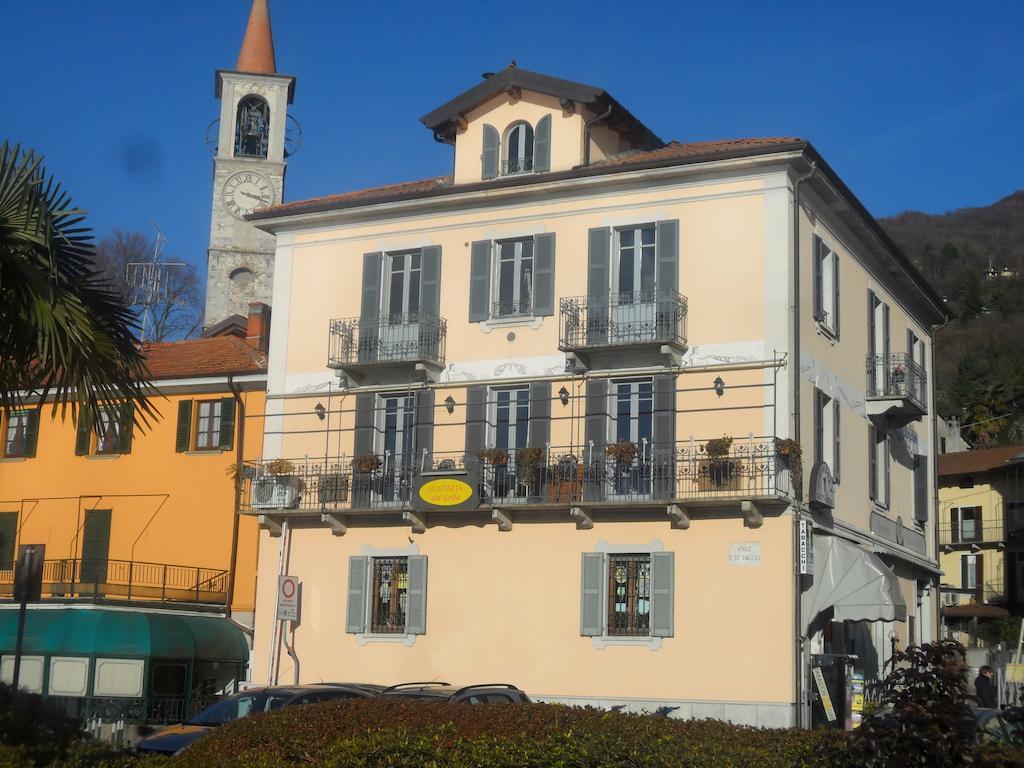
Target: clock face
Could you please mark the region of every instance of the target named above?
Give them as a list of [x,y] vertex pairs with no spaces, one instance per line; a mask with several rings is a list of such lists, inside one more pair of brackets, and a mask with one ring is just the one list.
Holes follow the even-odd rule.
[[241,218],[255,210],[269,205],[273,202],[274,190],[271,182],[259,173],[248,171],[244,171],[233,174],[226,180],[223,190],[223,200],[226,207],[234,216]]

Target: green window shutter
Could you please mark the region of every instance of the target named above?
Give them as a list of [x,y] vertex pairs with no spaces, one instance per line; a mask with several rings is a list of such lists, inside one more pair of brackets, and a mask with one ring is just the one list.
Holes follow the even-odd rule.
[[820,237],[814,235],[813,244],[812,260],[813,272],[813,318],[817,321],[821,321],[824,315],[823,296],[823,254],[824,248],[823,243]]
[[533,169],[536,172],[546,172],[550,170],[551,124],[551,115],[545,115],[538,122],[534,132],[534,146]]
[[588,258],[586,328],[587,342],[591,344],[600,344],[608,340],[608,305],[610,293],[610,251],[611,231],[609,227],[590,229],[588,235]]
[[546,449],[550,441],[552,384],[546,380],[542,382],[531,382],[529,392],[529,418],[528,443],[530,447]]
[[39,422],[39,409],[33,409],[26,412],[27,416],[24,454],[25,458],[35,458],[37,449]]
[[550,316],[554,315],[555,235],[550,233],[536,235],[534,239],[534,252],[533,303],[532,312],[534,316]]
[[950,510],[951,532],[951,537],[950,541],[955,544],[960,542],[959,512],[959,508],[953,508]]
[[602,469],[605,463],[605,449],[607,438],[609,418],[608,409],[608,389],[609,383],[607,379],[591,379],[587,381],[585,398],[584,451],[583,458],[587,465],[584,477],[584,499],[590,501],[603,500],[605,488]]
[[832,253],[833,265],[833,291],[834,295],[833,300],[833,329],[837,338],[840,333],[840,274],[838,254]]
[[223,450],[231,450],[234,446],[234,442],[236,419],[236,402],[233,397],[221,399],[221,414],[219,441],[219,447]]
[[877,451],[877,439],[875,427],[869,424],[868,429],[869,471],[869,498],[872,500],[877,500],[878,476]]
[[175,451],[179,453],[186,452],[190,449],[191,443],[192,400],[184,400],[179,402],[178,407],[176,434]]
[[674,633],[674,553],[668,552],[653,552],[651,556],[651,609],[650,624],[652,637],[671,637]]
[[427,563],[427,556],[417,555],[408,557],[408,581],[406,609],[406,623],[405,630],[407,634],[421,635],[425,634],[426,628]]
[[365,632],[366,626],[366,608],[367,582],[369,566],[369,558],[364,556],[349,557],[349,578],[347,602],[347,609],[346,632],[356,634]]
[[10,570],[14,567],[18,517],[18,512],[2,512],[0,516],[0,570]]
[[492,244],[490,240],[473,242],[471,252],[470,279],[469,312],[469,322],[479,322],[488,320],[490,316],[490,275]]
[[89,415],[86,411],[79,409],[77,413],[75,455],[88,455],[90,449],[91,437],[91,419]]
[[428,246],[421,249],[421,284],[420,291],[421,299],[420,304],[421,314],[436,317],[440,317],[440,295],[441,287],[440,283],[442,251],[441,246]]
[[435,394],[434,389],[421,389],[416,396],[416,418],[414,438],[415,452],[415,471],[419,470],[420,466],[432,467]]
[[497,129],[487,123],[483,127],[482,170],[482,179],[486,180],[497,177],[498,173],[500,139]]
[[132,448],[134,413],[134,404],[128,403],[121,406],[119,412],[118,453],[123,454],[130,454]]
[[914,517],[917,522],[925,523],[929,520],[928,507],[929,494],[928,481],[928,457],[924,455],[914,455]]
[[833,428],[834,426],[833,463],[832,472],[835,482],[839,482],[840,478],[841,458],[841,436],[840,421],[841,413],[839,397],[833,398]]
[[581,561],[581,598],[580,631],[581,636],[592,637],[603,635],[604,616],[603,591],[605,564],[605,555],[601,553],[583,553]]
[[358,334],[357,351],[359,361],[372,361],[378,358],[378,343],[380,319],[381,279],[383,256],[382,251],[363,254],[362,282],[359,333]]
[[467,460],[472,461],[475,457],[476,453],[486,447],[487,417],[487,387],[483,385],[474,385],[468,387],[466,391],[466,407],[465,449],[467,456]]
[[676,438],[675,434],[676,410],[675,376],[668,374],[654,376],[653,386],[652,463],[652,491],[656,499],[670,499],[676,497],[674,479]]
[[[375,394],[357,394],[356,399],[356,407],[353,444],[353,457],[359,457],[371,454],[374,450],[374,442],[376,398]],[[353,477],[353,486],[352,495],[354,508],[365,508],[369,506],[373,480],[372,474],[365,472],[357,473]]]
[[656,286],[661,291],[679,291],[679,220],[666,220],[657,222],[656,229],[656,261],[657,267]]

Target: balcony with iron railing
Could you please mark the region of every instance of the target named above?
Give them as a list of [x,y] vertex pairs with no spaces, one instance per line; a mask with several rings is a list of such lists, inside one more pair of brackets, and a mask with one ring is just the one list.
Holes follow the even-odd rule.
[[566,352],[589,352],[603,350],[620,350],[631,347],[659,347],[664,345],[681,350],[686,348],[687,299],[675,290],[658,290],[652,291],[626,292],[603,295],[568,297],[560,300],[560,326],[559,349]]
[[[226,570],[181,565],[109,559],[91,559],[69,558],[44,561],[42,572],[42,599],[99,599],[209,605],[222,607],[226,605],[229,575]],[[13,592],[14,574],[13,565],[0,569],[0,597],[10,597]]]
[[528,298],[524,299],[492,302],[491,317],[495,319],[508,319],[530,317],[533,312],[533,303],[531,299]]
[[924,368],[904,352],[885,355],[868,355],[866,359],[867,382],[866,409],[868,417],[886,417],[912,420],[920,418],[927,413],[927,377]]
[[367,371],[386,368],[406,369],[423,367],[439,369],[444,367],[447,326],[446,319],[428,313],[419,312],[407,314],[385,314],[369,318],[348,318],[331,320],[329,329],[328,367],[341,370],[359,381]]
[[940,523],[939,530],[939,545],[951,549],[968,549],[973,545],[993,545],[1004,544],[1009,541],[1019,541],[1024,533],[1017,525],[1009,529],[1000,522],[984,523],[968,520],[964,520],[955,525],[949,522]]
[[692,440],[664,445],[643,443],[625,451],[599,446],[527,448],[505,451],[495,448],[477,453],[442,453],[400,456],[362,456],[355,459],[278,461],[276,474],[267,470],[273,463],[248,464],[241,476],[241,511],[254,514],[293,513],[385,512],[410,508],[414,485],[421,472],[464,472],[476,485],[482,507],[500,507],[639,506],[662,507],[668,503],[692,506],[718,506],[740,500],[786,500],[791,494],[789,457],[779,454],[773,437],[751,437],[734,441],[727,451],[713,456],[706,452],[707,441]]
[[502,162],[502,175],[514,175],[533,172],[533,156],[527,156],[520,158],[507,159]]

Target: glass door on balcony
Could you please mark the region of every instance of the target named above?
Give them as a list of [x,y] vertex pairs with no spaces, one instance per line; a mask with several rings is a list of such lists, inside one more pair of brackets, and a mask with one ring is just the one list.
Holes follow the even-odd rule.
[[407,360],[415,357],[419,347],[420,339],[421,265],[421,252],[409,252],[388,254],[387,263],[384,320],[380,342],[383,360]]
[[492,389],[493,407],[493,446],[506,454],[509,458],[506,464],[496,464],[493,468],[493,485],[492,492],[494,497],[503,498],[527,495],[528,478],[523,477],[517,468],[517,452],[521,449],[527,447],[529,423],[529,388],[525,387]]
[[652,450],[653,422],[653,383],[651,379],[618,380],[612,383],[611,426],[609,441],[613,452],[607,456],[608,480],[611,497],[626,497],[649,496],[651,491],[650,461]]
[[648,226],[616,230],[616,263],[613,272],[613,294],[611,304],[611,339],[613,343],[624,343],[650,341],[655,338],[656,248],[656,227]]
[[414,449],[415,397],[411,395],[381,395],[379,401],[379,411],[383,423],[379,432],[380,444],[378,454],[382,457],[381,478],[376,490],[376,500],[383,504],[399,503],[409,499],[415,460]]
[[502,241],[498,243],[498,261],[496,293],[499,298],[492,309],[492,316],[498,318],[530,315],[533,309],[532,299],[533,285],[533,240]]

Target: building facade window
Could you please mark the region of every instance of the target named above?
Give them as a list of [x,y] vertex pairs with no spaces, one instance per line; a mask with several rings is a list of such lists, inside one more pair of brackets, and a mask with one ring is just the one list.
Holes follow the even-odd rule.
[[175,445],[176,452],[181,453],[191,451],[225,451],[233,448],[236,416],[236,402],[233,397],[206,400],[179,400],[178,405],[178,412]]
[[651,492],[651,462],[653,451],[654,394],[652,378],[612,381],[610,393],[610,418],[608,440],[610,453],[606,463],[609,496],[648,496]]
[[494,427],[490,444],[497,448],[507,450],[510,454],[519,449],[526,447],[528,443],[530,410],[529,405],[529,387],[492,388],[491,395],[493,414],[491,421]]
[[834,481],[839,482],[840,470],[841,449],[840,438],[840,416],[839,399],[830,397],[820,390],[814,389],[815,402],[814,417],[814,463],[825,462],[829,465]]
[[404,633],[405,629],[408,592],[408,557],[374,557],[372,561],[371,624],[370,632],[378,634],[391,634]]
[[652,224],[638,227],[619,229],[615,231],[615,247],[616,261],[613,273],[613,292],[617,294],[617,300],[612,304],[623,305],[652,303],[655,299],[656,283],[656,227]]
[[838,256],[834,250],[828,246],[822,238],[815,236],[814,262],[813,266],[814,288],[814,316],[819,325],[831,335],[838,338],[839,332],[839,313],[840,303],[839,280],[839,265]]
[[388,254],[387,283],[385,293],[386,306],[385,313],[391,323],[409,323],[418,320],[420,309],[422,256],[420,251]]
[[868,431],[869,465],[869,496],[878,505],[886,508],[890,505],[891,470],[888,434],[883,430],[877,428],[873,425],[869,425]]
[[419,554],[402,554],[416,548],[412,547],[404,550],[380,550],[365,548],[369,555],[349,557],[349,577],[346,622],[346,632],[360,636],[360,643],[375,638],[391,641],[397,638],[411,643],[413,635],[425,634],[426,629],[427,557]]
[[8,412],[3,434],[3,457],[8,458],[29,458],[35,456],[38,431],[38,411],[23,409]]
[[582,558],[581,635],[596,638],[599,648],[604,642],[650,640],[656,638],[671,637],[674,633],[674,553],[621,547],[615,551],[583,553]]
[[869,290],[868,295],[868,354],[871,361],[869,368],[869,396],[887,395],[891,389],[889,380],[891,347],[890,328],[890,313],[888,304],[881,301],[874,292]]
[[968,507],[955,507],[950,510],[951,538],[952,543],[982,541],[982,506],[970,506]]
[[961,556],[961,588],[967,590],[972,590],[978,592],[982,591],[984,583],[983,570],[983,559],[982,555],[976,554],[965,554]]
[[379,423],[376,432],[376,443],[375,452],[381,457],[380,480],[375,489],[375,501],[386,504],[400,503],[410,498],[415,460],[414,444],[416,419],[415,396],[410,394],[389,394],[378,396],[377,412]]
[[650,636],[650,592],[651,558],[649,554],[611,554],[608,559],[608,572],[607,635],[612,636]]
[[533,310],[533,283],[534,275],[533,252],[534,241],[530,238],[510,241],[498,241],[497,248],[496,285],[494,289],[497,299],[492,310],[492,316],[497,318],[527,316],[531,315]]
[[211,450],[220,448],[221,410],[221,400],[199,401],[197,410],[196,427],[196,450]]
[[507,130],[505,138],[505,154],[503,172],[508,175],[529,172],[533,170],[534,151],[534,130],[531,125],[522,122],[514,124]]

